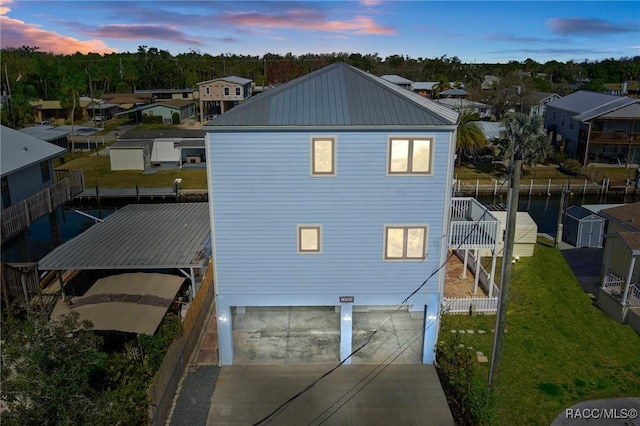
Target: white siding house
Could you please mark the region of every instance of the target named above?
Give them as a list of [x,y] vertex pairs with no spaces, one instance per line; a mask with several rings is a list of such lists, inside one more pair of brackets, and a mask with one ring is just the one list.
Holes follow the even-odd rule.
[[232,308],[256,306],[330,306],[341,311],[340,360],[352,352],[351,314],[356,308],[398,305],[415,291],[407,303],[411,309],[425,314],[422,361],[432,364],[444,285],[444,263],[447,256],[456,129],[459,113],[382,79],[343,63],[336,63],[256,96],[205,124],[209,194],[213,241],[220,356],[220,364],[233,364]]

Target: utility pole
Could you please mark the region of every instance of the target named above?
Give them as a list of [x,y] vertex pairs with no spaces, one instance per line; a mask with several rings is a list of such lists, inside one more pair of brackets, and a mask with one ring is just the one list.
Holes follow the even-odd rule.
[[522,158],[520,153],[515,151],[516,147],[514,142],[514,160],[511,165],[513,167],[510,187],[508,191],[508,208],[506,220],[506,231],[501,274],[501,281],[499,299],[499,304],[497,313],[494,342],[489,373],[489,391],[493,390],[495,386],[495,380],[500,365],[506,318],[509,287],[511,277],[515,235],[515,230],[522,163]]

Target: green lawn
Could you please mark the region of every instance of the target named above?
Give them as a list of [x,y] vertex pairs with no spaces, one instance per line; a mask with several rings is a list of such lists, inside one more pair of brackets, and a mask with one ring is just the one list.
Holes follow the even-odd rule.
[[[593,305],[578,283],[560,251],[539,243],[532,258],[523,258],[516,264],[512,275],[502,362],[496,388],[496,425],[526,424],[548,424],[565,408],[581,400],[640,395],[640,337],[627,325],[621,325],[612,320]],[[495,316],[443,316],[440,340],[454,338],[451,330],[492,330],[495,325]],[[490,358],[493,344],[493,333],[481,334],[459,336],[462,343],[484,353]],[[481,364],[480,372],[485,382],[488,374],[489,363]]]
[[93,188],[97,185],[102,188],[133,188],[137,184],[140,188],[147,187],[172,187],[175,178],[182,178],[181,188],[186,189],[207,189],[206,169],[160,170],[153,174],[145,175],[140,171],[110,171],[110,160],[108,155],[97,156],[90,156],[85,152],[83,156],[77,156],[72,159],[68,159],[61,166],[56,163],[57,169],[83,169],[86,189]]

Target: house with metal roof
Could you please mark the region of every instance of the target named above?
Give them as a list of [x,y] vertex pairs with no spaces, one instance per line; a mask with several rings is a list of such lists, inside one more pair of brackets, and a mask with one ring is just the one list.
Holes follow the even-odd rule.
[[143,122],[144,117],[160,117],[161,123],[169,124],[173,124],[173,114],[178,113],[180,124],[196,118],[196,103],[191,100],[173,99],[135,107],[121,112],[115,113],[114,116],[128,116],[134,118],[137,123]]
[[636,202],[601,210],[599,214],[608,221],[603,260],[603,264],[600,290],[597,303],[602,310],[621,323],[629,323],[640,335],[640,202]]
[[224,113],[234,107],[238,105],[252,96],[252,80],[235,76],[229,76],[205,81],[198,83],[200,106],[200,121],[204,122],[207,117]]
[[67,151],[63,148],[13,129],[2,126],[0,137],[0,161],[1,195],[0,206],[2,210],[1,218],[2,242],[17,235],[28,228],[35,221],[69,200],[84,189],[81,170],[73,173],[67,171],[66,176],[54,172],[52,160]]
[[340,319],[329,332],[340,339],[328,349],[336,360],[352,361],[354,326],[362,312],[396,305],[425,318],[422,333],[421,360],[432,364],[443,295],[445,262],[449,246],[471,241],[466,230],[465,207],[460,203],[457,232],[451,232],[452,189],[456,131],[459,113],[360,69],[338,62],[276,87],[205,123],[209,198],[211,217],[220,356],[221,364],[234,364],[234,323],[252,307],[316,307],[339,313]]
[[398,75],[382,75],[381,78],[398,86],[408,90],[412,90],[413,81],[405,78]]
[[569,155],[577,159],[586,166],[588,163],[603,162],[618,164],[625,166],[634,163],[640,163],[640,99],[581,90],[548,103],[544,126],[548,133],[553,133],[553,141],[557,140],[558,134],[566,143],[566,150]]

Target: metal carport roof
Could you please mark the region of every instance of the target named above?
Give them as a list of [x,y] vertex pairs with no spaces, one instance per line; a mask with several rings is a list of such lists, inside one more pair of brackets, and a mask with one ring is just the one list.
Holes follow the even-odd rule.
[[210,227],[207,203],[165,203],[163,204],[131,204],[117,211],[105,219],[104,223],[99,223],[55,249],[38,262],[39,270],[52,270],[143,269],[186,268],[202,266],[210,240]]

